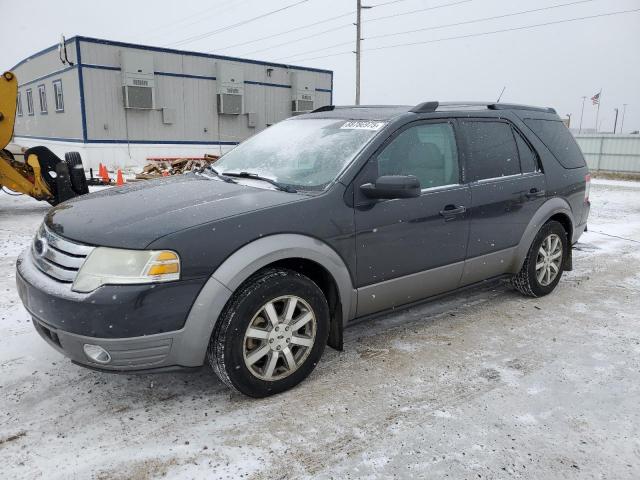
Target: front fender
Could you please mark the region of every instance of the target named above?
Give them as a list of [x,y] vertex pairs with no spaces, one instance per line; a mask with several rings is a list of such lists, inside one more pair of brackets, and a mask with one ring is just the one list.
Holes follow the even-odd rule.
[[297,234],[278,234],[256,240],[237,250],[220,265],[205,284],[193,305],[185,323],[181,349],[184,352],[179,364],[184,365],[200,365],[204,363],[207,348],[211,334],[224,307],[235,290],[255,272],[268,265],[277,261],[294,258],[303,258],[314,262],[325,268],[333,278],[337,286],[344,324],[354,317],[356,306],[356,296],[349,272],[344,262],[336,252],[326,244],[314,238]]

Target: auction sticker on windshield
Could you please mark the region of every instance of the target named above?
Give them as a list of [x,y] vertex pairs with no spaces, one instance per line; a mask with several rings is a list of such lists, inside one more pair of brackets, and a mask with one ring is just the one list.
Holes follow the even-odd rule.
[[339,128],[344,129],[371,130],[376,131],[382,128],[387,122],[371,121],[347,121]]

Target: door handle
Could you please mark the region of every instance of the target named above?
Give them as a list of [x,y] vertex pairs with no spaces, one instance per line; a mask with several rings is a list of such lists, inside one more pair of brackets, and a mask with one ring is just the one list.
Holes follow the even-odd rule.
[[545,196],[546,194],[545,190],[538,190],[540,189],[534,187],[529,190],[529,192],[525,193],[525,197],[528,199],[540,198]]
[[440,215],[444,217],[445,221],[453,220],[456,216],[464,214],[466,211],[466,206],[458,206],[451,204],[444,206],[444,209],[439,212]]

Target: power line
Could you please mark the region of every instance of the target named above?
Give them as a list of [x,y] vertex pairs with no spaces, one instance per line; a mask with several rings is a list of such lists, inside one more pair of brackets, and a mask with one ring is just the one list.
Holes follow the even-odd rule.
[[[342,25],[313,34],[302,37],[297,38],[292,40],[256,50],[245,52],[239,56],[244,56],[252,54],[258,53],[280,47],[281,46],[288,45],[293,42],[301,41],[307,39],[313,38],[317,36],[342,29],[354,27],[352,23]],[[342,45],[353,42],[348,42],[337,44]]]
[[267,12],[263,14],[224,27],[201,34],[186,38],[182,40],[164,45],[165,46],[179,46],[209,37],[252,22],[272,15],[308,2],[309,0],[301,0],[295,3],[290,4],[281,8]]
[[[512,13],[476,19],[460,22],[421,28],[417,29],[364,37],[365,40],[377,39],[419,32],[424,31],[433,30],[481,22],[491,20],[515,16],[541,11],[564,7],[579,4],[592,2],[596,0],[580,0],[571,2]],[[317,52],[344,45],[351,44],[350,40],[349,42],[343,42],[312,50],[309,50],[296,54],[278,58],[275,60],[280,60],[284,58],[291,59],[299,56]],[[284,43],[273,47],[281,46],[285,44]],[[259,51],[268,50],[269,49],[263,49]],[[381,19],[386,17],[378,17]]]
[[[177,20],[148,29],[145,33],[149,33],[165,29],[169,27],[174,27],[178,24],[182,23],[196,17],[200,17],[200,22],[203,14],[213,11],[217,12],[221,10],[221,8],[230,4],[234,3],[234,0],[228,0],[221,4],[210,7],[193,14],[187,16]],[[189,23],[185,26],[193,24],[199,22],[195,22]],[[155,34],[151,37],[155,37],[161,34]],[[170,28],[171,30],[176,29],[174,28]]]
[[377,35],[368,37],[365,38],[368,40],[396,36],[406,34],[432,30],[477,23],[491,20],[504,18],[553,9],[574,5],[592,2],[596,0],[581,0],[572,2],[544,7],[518,12],[487,17],[449,24],[440,25],[393,33]]
[[[354,14],[356,11],[350,11],[350,12],[332,17],[331,18],[308,24],[301,26],[285,31],[248,41],[219,48],[215,50],[216,52],[250,44],[284,35],[296,31],[319,25],[325,23]],[[352,26],[352,23],[350,23],[346,26]]]
[[461,0],[456,2],[429,7],[414,10],[410,11],[404,12],[368,19],[367,22],[370,22],[403,16],[414,14],[446,7],[453,6],[474,1],[472,0]]
[[[346,13],[294,28],[283,32],[279,32],[274,34],[220,48],[215,49],[216,52],[250,44],[273,38],[280,36],[310,27],[315,26],[352,15],[356,11],[351,11]],[[353,26],[353,24],[349,23],[311,35],[292,40],[290,41],[292,42],[310,38],[341,29]],[[409,0],[393,0],[387,2],[376,4],[371,6],[372,8],[390,5],[407,1]],[[268,49],[274,48],[291,43],[286,41],[285,43],[274,45],[267,48]],[[266,50],[265,49],[262,49],[254,51],[248,52],[242,55],[252,54]]]
[[[292,42],[299,41],[315,37],[333,30],[337,30],[341,28],[351,27],[353,24],[349,24],[342,27],[337,27],[331,30],[325,31],[299,38],[293,40],[255,51],[247,52],[247,54],[251,54],[268,50],[282,46]],[[474,0],[460,0],[456,2],[438,5],[414,11],[412,13],[421,12],[443,8],[469,2]],[[353,42],[348,41],[321,48],[303,52],[280,58],[290,58],[331,48],[344,45],[350,44]],[[393,14],[387,16],[379,17],[369,20],[363,20],[363,24],[373,20],[379,20],[398,16],[398,14]]]
[[[510,28],[472,34],[448,37],[423,41],[413,42],[363,49],[363,51],[375,51],[396,48],[406,46],[410,46],[435,43],[451,40],[469,38],[490,35],[507,32],[524,30],[553,25],[571,22],[598,18],[622,14],[640,12],[640,9],[635,9],[605,13],[596,15],[581,17],[577,17],[563,20]],[[345,51],[332,54],[295,60],[299,62],[345,55],[354,53],[351,51]]]

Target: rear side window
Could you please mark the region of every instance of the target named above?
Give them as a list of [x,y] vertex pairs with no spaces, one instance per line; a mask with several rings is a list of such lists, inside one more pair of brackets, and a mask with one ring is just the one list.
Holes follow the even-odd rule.
[[510,125],[504,122],[486,121],[462,121],[462,126],[467,142],[470,157],[467,162],[468,181],[476,181],[520,174],[520,168],[516,143]]
[[521,169],[523,173],[539,172],[540,170],[536,153],[532,149],[529,145],[522,137],[518,132],[514,132],[519,153],[520,157]]
[[563,123],[559,120],[524,119],[525,124],[530,128],[552,153],[564,168],[577,168],[585,166],[585,160],[579,147],[572,135]]

